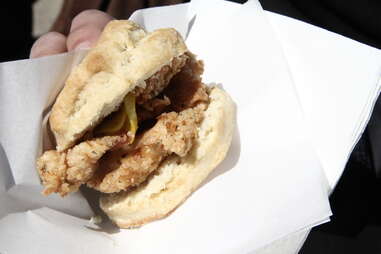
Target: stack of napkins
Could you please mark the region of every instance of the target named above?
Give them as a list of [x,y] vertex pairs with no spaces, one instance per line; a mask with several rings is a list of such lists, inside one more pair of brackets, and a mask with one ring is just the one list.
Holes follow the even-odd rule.
[[[301,22],[263,11],[258,1],[249,1],[243,5],[220,0],[204,1],[199,0],[186,4],[142,10],[130,17],[148,30],[164,27],[174,27],[182,33],[190,50],[205,61],[204,82],[218,84],[231,94],[237,106],[237,125],[232,146],[226,159],[197,191],[169,217],[134,230],[118,230],[112,227],[99,228],[87,220],[93,214],[86,200],[79,193],[62,199],[53,195],[47,198],[40,195],[41,187],[35,168],[35,159],[41,151],[43,119],[70,70],[83,56],[80,52],[0,64],[0,144],[0,253],[71,253],[87,252],[98,253],[249,253],[270,245],[274,241],[308,229],[327,220],[331,214],[328,202],[328,194],[341,173],[351,150],[364,128],[380,88],[381,55],[379,51]],[[277,244],[279,253],[286,253],[281,244]]]
[[359,139],[369,120],[372,110],[380,92],[381,80],[381,50],[362,44],[339,35],[296,20],[272,13],[266,13],[282,46],[285,57],[303,109],[312,141],[324,168],[331,188],[335,186],[355,145]]

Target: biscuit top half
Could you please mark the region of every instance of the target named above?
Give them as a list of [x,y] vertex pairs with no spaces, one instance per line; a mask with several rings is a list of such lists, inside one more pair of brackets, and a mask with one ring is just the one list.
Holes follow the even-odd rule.
[[112,21],[106,26],[95,47],[91,49],[79,65],[74,68],[65,83],[64,87],[58,96],[52,110],[49,121],[51,129],[55,137],[58,151],[62,151],[71,147],[88,131],[92,129],[109,114],[118,109],[125,96],[137,87],[144,88],[147,80],[164,66],[169,64],[176,58],[188,52],[186,46],[180,34],[175,29],[159,29],[149,33],[131,21],[121,20],[119,21]]

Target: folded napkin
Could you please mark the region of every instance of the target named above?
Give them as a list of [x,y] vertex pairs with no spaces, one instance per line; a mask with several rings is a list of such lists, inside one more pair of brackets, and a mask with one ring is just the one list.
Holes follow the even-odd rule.
[[313,144],[318,154],[332,190],[336,184],[354,147],[361,136],[371,115],[372,110],[380,92],[381,82],[381,51],[377,49],[320,28],[277,14],[267,12],[268,17],[281,44],[289,66],[293,81],[297,90]]

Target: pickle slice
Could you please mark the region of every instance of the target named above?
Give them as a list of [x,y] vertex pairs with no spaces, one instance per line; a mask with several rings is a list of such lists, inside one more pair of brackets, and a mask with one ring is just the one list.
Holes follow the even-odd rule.
[[123,101],[123,104],[117,111],[112,113],[108,116],[96,127],[94,131],[96,135],[114,135],[123,132],[129,131],[132,135],[134,137],[138,128],[138,123],[136,111],[135,100],[135,96],[132,94],[127,94]]
[[124,99],[124,110],[127,116],[126,122],[127,120],[128,122],[128,129],[134,137],[138,127],[138,122],[137,118],[136,109],[135,96],[129,92]]
[[124,111],[124,107],[120,107],[117,111],[112,113],[108,116],[95,128],[94,132],[98,135],[113,135],[119,132],[123,127],[127,117]]

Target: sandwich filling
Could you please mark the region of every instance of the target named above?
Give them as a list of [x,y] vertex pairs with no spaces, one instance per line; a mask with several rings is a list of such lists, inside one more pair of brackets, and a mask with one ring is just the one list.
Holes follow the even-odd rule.
[[196,141],[198,134],[198,129],[209,103],[208,89],[201,81],[201,75],[203,71],[203,65],[201,61],[197,61],[192,53],[188,52],[172,59],[169,64],[164,66],[144,82],[127,95],[118,109],[107,117],[94,128],[86,133],[75,145],[65,151],[59,152],[55,150],[46,151],[37,161],[37,167],[45,189],[43,193],[47,195],[55,192],[63,196],[75,191],[83,184],[105,193],[116,193],[138,185],[145,181],[160,165],[168,156],[173,155],[181,157],[186,156]]

